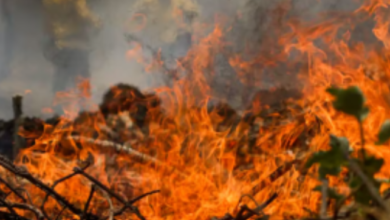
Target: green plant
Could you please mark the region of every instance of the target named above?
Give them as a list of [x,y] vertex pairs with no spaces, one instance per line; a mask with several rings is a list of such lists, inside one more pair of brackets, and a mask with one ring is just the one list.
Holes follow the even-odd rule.
[[[356,203],[364,206],[376,204],[388,213],[390,211],[379,192],[381,183],[373,177],[383,166],[385,160],[367,154],[364,147],[365,143],[364,136],[363,122],[368,115],[369,110],[365,103],[365,98],[361,90],[357,86],[352,86],[344,89],[333,87],[326,90],[334,97],[333,106],[336,110],[352,116],[355,118],[359,126],[361,141],[361,147],[356,157],[350,147],[348,139],[344,137],[338,137],[334,135],[330,135],[330,149],[326,151],[320,151],[313,154],[306,163],[306,167],[309,168],[315,164],[319,164],[318,170],[320,179],[323,184],[314,188],[314,190],[322,192],[324,200],[330,199],[335,201],[335,209],[333,214],[336,216],[340,208],[348,199],[352,199]],[[350,195],[342,195],[337,193],[336,190],[327,186],[327,176],[337,176],[341,173],[342,169],[346,169],[348,176],[345,180],[350,189]],[[379,131],[377,144],[382,144],[386,142],[390,139],[390,121],[385,121]],[[326,205],[321,209],[322,215],[326,212]]]

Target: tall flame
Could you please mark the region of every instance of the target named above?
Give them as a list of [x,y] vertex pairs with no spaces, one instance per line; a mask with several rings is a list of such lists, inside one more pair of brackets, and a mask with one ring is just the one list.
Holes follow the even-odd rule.
[[[238,204],[248,204],[251,208],[256,204],[241,196],[250,194],[260,203],[278,192],[278,198],[263,211],[276,220],[290,216],[299,217],[307,214],[304,208],[316,211],[320,201],[319,194],[311,191],[318,183],[311,173],[303,180],[297,166],[289,170],[279,178],[269,182],[271,174],[282,164],[299,158],[298,152],[288,153],[288,149],[294,148],[303,132],[311,129],[320,119],[321,125],[312,132],[308,143],[301,143],[308,153],[327,148],[329,133],[348,137],[352,148],[361,147],[358,125],[349,117],[335,111],[330,105],[331,99],[325,92],[326,88],[332,85],[346,86],[357,85],[364,91],[371,114],[364,123],[366,147],[369,152],[385,159],[385,165],[378,177],[390,177],[390,151],[388,146],[374,146],[381,122],[390,117],[389,54],[389,36],[388,7],[390,1],[371,0],[365,1],[360,8],[348,15],[340,14],[320,23],[299,22],[292,20],[288,23],[289,31],[277,30],[278,38],[272,42],[275,50],[264,45],[268,54],[259,53],[251,60],[243,54],[232,53],[227,49],[230,44],[224,37],[227,31],[222,24],[216,24],[211,32],[202,37],[198,36],[193,39],[197,42],[177,64],[178,72],[182,73],[172,86],[155,89],[164,102],[165,115],[149,122],[149,135],[129,138],[128,142],[134,150],[149,156],[141,161],[126,153],[115,153],[105,149],[97,142],[86,141],[92,138],[102,141],[108,138],[102,128],[108,124],[100,113],[86,114],[74,124],[70,120],[75,117],[75,105],[90,95],[84,92],[64,92],[60,97],[67,100],[66,116],[55,126],[45,125],[42,134],[33,134],[23,131],[23,135],[36,138],[35,145],[22,151],[19,156],[20,161],[31,173],[49,184],[71,172],[73,168],[90,155],[94,156],[94,164],[86,172],[126,197],[131,198],[144,192],[161,188],[161,193],[147,197],[136,204],[147,219],[205,219],[235,212]],[[261,127],[261,119],[254,123],[259,126],[255,149],[249,149],[250,126],[244,122],[239,123],[234,130],[215,128],[223,119],[215,112],[208,111],[208,103],[213,96],[213,88],[208,84],[213,77],[218,77],[214,69],[215,56],[220,53],[229,56],[229,63],[236,71],[242,83],[250,83],[250,78],[245,78],[260,67],[274,67],[290,60],[293,67],[297,60],[306,62],[299,74],[303,85],[303,99],[294,102],[302,111],[290,109],[291,118],[282,123],[265,128]],[[91,186],[86,180],[80,177],[74,177],[57,186],[56,190],[72,203],[82,207],[86,200]],[[364,42],[351,42],[353,27],[372,16],[376,24],[372,32],[381,44],[380,49]],[[25,182],[26,189],[32,193],[33,204],[40,204],[44,193]],[[138,58],[143,46],[138,44],[135,48],[127,53],[128,58],[134,58],[146,65],[145,59]],[[92,211],[99,212],[100,208],[106,206],[104,198],[96,198]],[[50,199],[45,209],[59,211],[61,206]],[[341,180],[334,178],[329,182],[343,191]],[[66,138],[75,134],[85,138],[77,140]],[[264,108],[261,102],[252,104],[258,108]],[[124,213],[121,219],[128,219],[131,213]],[[282,120],[280,115],[273,115],[275,121]],[[152,63],[158,66],[164,64],[159,60]],[[90,86],[84,82],[81,88]],[[253,187],[259,188],[253,193]],[[295,57],[288,57],[293,53]]]

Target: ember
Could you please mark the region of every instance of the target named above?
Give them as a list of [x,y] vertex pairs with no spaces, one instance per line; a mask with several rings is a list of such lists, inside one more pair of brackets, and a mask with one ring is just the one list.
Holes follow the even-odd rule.
[[[321,220],[335,213],[334,218],[347,218],[352,212],[312,190],[318,185],[329,187],[344,195],[353,194],[344,181],[347,175],[342,172],[338,177],[330,176],[319,182],[316,168],[308,169],[305,162],[316,151],[329,149],[330,134],[349,138],[349,147],[358,150],[363,148],[371,155],[384,159],[384,165],[374,178],[386,180],[390,178],[390,153],[387,142],[376,146],[378,132],[383,122],[390,117],[390,93],[388,59],[389,1],[366,0],[351,15],[333,13],[323,22],[300,22],[287,16],[288,5],[282,4],[274,8],[275,17],[268,23],[278,26],[259,45],[264,48],[255,53],[247,48],[236,50],[228,38],[236,29],[221,18],[210,28],[210,24],[202,24],[194,18],[196,13],[192,11],[191,24],[185,23],[182,10],[191,10],[178,0],[172,12],[178,24],[184,24],[185,34],[191,33],[194,40],[186,55],[177,59],[173,68],[158,49],[153,48],[132,33],[126,33],[126,39],[133,47],[125,55],[142,63],[150,74],[162,73],[170,80],[165,87],[154,88],[152,92],[144,92],[132,85],[121,83],[109,88],[99,105],[89,107],[90,85],[88,80],[81,81],[77,88],[59,93],[57,101],[63,105],[65,114],[48,120],[24,117],[18,109],[13,120],[0,123],[2,135],[0,145],[20,148],[17,155],[4,151],[13,161],[0,155],[0,218],[17,219],[208,219],[218,220],[277,219],[294,219],[321,214]],[[360,126],[352,117],[337,111],[332,106],[333,98],[325,91],[333,85],[340,87],[358,86],[364,93],[371,113]],[[354,27],[366,20],[376,21],[373,33],[381,45],[380,49],[365,42],[357,42],[353,37]],[[291,83],[281,83],[270,88],[262,89],[257,77],[270,71],[283,71]],[[225,86],[237,91],[220,91],[216,83],[219,76],[216,68],[219,55],[236,75],[224,80]],[[137,12],[137,16],[142,17],[142,25],[136,25],[138,31],[148,27],[148,15]],[[154,58],[148,61],[143,52],[151,52]],[[385,191],[388,185],[385,180],[380,191]],[[181,35],[179,26],[172,35]],[[369,204],[374,208],[383,204]],[[282,73],[274,78],[285,78]],[[240,109],[232,108],[239,103]],[[344,201],[350,202],[346,195]]]

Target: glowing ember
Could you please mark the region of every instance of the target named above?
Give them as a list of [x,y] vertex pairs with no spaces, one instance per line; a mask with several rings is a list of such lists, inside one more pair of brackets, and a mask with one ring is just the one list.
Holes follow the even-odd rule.
[[[283,50],[259,55],[250,60],[242,54],[231,54],[227,48],[231,45],[224,38],[227,31],[221,24],[216,24],[213,30],[203,37],[195,37],[197,42],[185,57],[181,58],[177,68],[178,77],[172,86],[155,89],[164,104],[164,114],[158,105],[152,105],[150,100],[135,93],[127,96],[133,98],[109,106],[116,109],[110,116],[94,113],[80,115],[74,123],[70,120],[77,117],[75,109],[89,97],[88,91],[89,83],[84,81],[77,92],[65,92],[60,95],[61,100],[66,103],[66,114],[56,126],[45,124],[41,133],[21,131],[24,136],[37,138],[33,146],[22,151],[19,156],[18,164],[25,166],[33,176],[38,177],[46,184],[50,184],[72,172],[73,167],[80,167],[90,154],[93,158],[93,164],[85,172],[125,198],[130,199],[147,192],[160,189],[161,193],[145,197],[136,204],[145,219],[210,219],[214,216],[223,216],[227,213],[236,213],[238,205],[256,206],[251,199],[241,196],[250,194],[258,203],[264,202],[277,192],[277,198],[263,211],[275,219],[308,215],[306,209],[317,211],[320,200],[319,194],[311,191],[318,183],[311,172],[303,179],[301,165],[307,154],[327,148],[329,133],[348,137],[353,148],[360,148],[359,128],[350,117],[336,112],[330,105],[331,97],[325,93],[326,88],[333,84],[343,86],[356,85],[363,89],[371,114],[364,123],[367,150],[377,156],[385,158],[385,167],[377,177],[390,178],[390,151],[388,146],[374,146],[378,129],[383,121],[389,117],[390,110],[389,59],[388,7],[390,1],[371,0],[364,3],[360,8],[350,15],[335,16],[323,23],[305,24],[294,21],[288,23],[290,29],[284,33],[280,33],[277,47]],[[215,111],[208,111],[208,103],[213,95],[213,88],[208,84],[214,76],[215,56],[222,53],[229,57],[229,63],[237,72],[242,83],[250,83],[247,77],[261,64],[267,67],[276,66],[283,62],[288,62],[288,54],[299,51],[296,60],[307,60],[307,64],[300,72],[303,88],[303,98],[282,106],[286,112],[270,115],[220,125],[226,119]],[[92,184],[80,175],[57,185],[55,190],[75,206],[84,209]],[[350,41],[353,24],[363,17],[368,19],[372,15],[376,23],[373,33],[383,44],[381,50],[375,50],[369,45]],[[143,46],[139,43],[125,55],[151,67],[164,65],[158,57],[149,64],[141,56]],[[123,115],[131,115],[142,107],[148,109],[142,122],[147,125],[149,131],[141,131],[135,126],[136,120],[123,119]],[[39,189],[26,182],[20,182],[31,195],[32,203],[39,207],[45,194]],[[109,210],[107,200],[100,194],[91,201],[90,212],[104,214],[101,210]],[[61,211],[61,206],[54,199],[49,199],[45,206],[46,211],[54,216]],[[257,113],[265,109],[261,99],[251,105],[252,113]],[[121,146],[107,142],[113,133],[125,144]],[[330,179],[330,184],[343,190],[340,179]],[[122,89],[113,87],[113,99],[121,97]],[[136,14],[143,20],[137,29],[147,25],[146,15]],[[128,219],[135,214],[126,211],[117,219]],[[176,17],[182,16],[178,8],[174,12]],[[106,128],[120,127],[110,133]],[[258,128],[253,139],[253,126]],[[128,120],[122,126],[116,122]],[[273,172],[284,164],[277,174]],[[134,106],[124,104],[135,102]],[[302,142],[302,134],[307,134]],[[206,27],[198,23],[198,27]]]

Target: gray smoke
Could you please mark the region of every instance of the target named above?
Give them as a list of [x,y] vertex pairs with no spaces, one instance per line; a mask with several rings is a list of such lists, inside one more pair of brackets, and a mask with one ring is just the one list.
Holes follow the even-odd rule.
[[[42,45],[47,37],[43,29],[43,20],[40,0],[1,0],[3,4],[0,17],[0,118],[12,118],[11,96],[16,93],[24,94],[27,89],[32,91],[24,96],[24,112],[29,115],[41,116],[41,109],[45,107],[51,107],[54,95],[51,88],[54,68],[42,55]],[[143,66],[133,61],[127,60],[125,55],[130,46],[124,39],[124,28],[126,20],[130,18],[131,6],[135,0],[95,0],[91,2],[93,10],[98,14],[102,21],[102,29],[95,37],[93,41],[93,51],[90,57],[94,101],[99,102],[102,95],[110,85],[120,82],[130,83],[144,89],[149,88],[162,83],[158,77],[144,73]],[[205,22],[213,22],[215,14],[217,13],[233,18],[239,9],[245,17],[239,24],[242,26],[232,39],[239,43],[252,40],[255,45],[260,34],[267,34],[267,28],[255,31],[255,26],[261,23],[254,15],[253,10],[259,6],[265,11],[283,0],[199,0],[198,2],[201,8],[200,21]],[[355,0],[325,0],[321,1],[305,0],[292,0],[293,11],[289,13],[309,20],[317,19],[320,13],[329,10],[342,11],[353,11],[357,5]],[[164,47],[163,53],[167,54],[174,53],[182,47],[184,48],[179,54],[183,53],[190,44],[185,42],[176,44],[175,49],[165,47],[159,43],[155,43],[153,47]],[[222,58],[220,72],[233,72],[228,67],[226,60]],[[248,1],[254,1],[256,6],[248,6]],[[6,3],[8,8],[3,8]]]
[[[53,100],[54,96],[52,88],[54,69],[51,63],[46,60],[43,56],[42,46],[48,37],[43,28],[42,4],[40,0],[29,1],[19,0],[2,0],[3,5],[0,18],[0,63],[1,67],[0,86],[0,118],[8,118],[12,117],[12,112],[11,97],[15,94],[20,94],[24,95],[24,114],[40,116],[49,116],[41,113],[43,108],[53,106]],[[125,54],[129,47],[125,41],[123,35],[123,23],[129,11],[132,1],[127,1],[119,0],[112,4],[113,1],[98,0],[92,3],[96,4],[96,10],[102,21],[103,27],[101,31],[95,38],[93,45],[93,51],[90,57],[94,98],[94,102],[99,102],[102,94],[109,86],[118,82],[128,82],[143,88],[145,88],[151,85],[148,78],[142,72],[142,67],[136,63],[126,60]],[[14,38],[9,39],[10,30]],[[32,91],[25,95],[26,90]],[[4,12],[9,13],[9,18]]]

